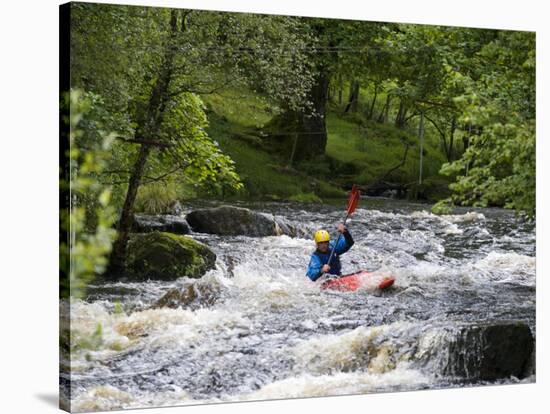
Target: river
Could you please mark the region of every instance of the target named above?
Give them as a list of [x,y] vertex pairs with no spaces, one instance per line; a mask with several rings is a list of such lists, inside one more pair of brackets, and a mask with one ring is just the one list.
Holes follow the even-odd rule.
[[[352,249],[341,258],[345,274],[361,268],[396,276],[395,287],[382,292],[367,286],[352,293],[326,292],[303,275],[314,247],[313,239],[282,236],[255,238],[191,234],[211,247],[218,256],[216,268],[193,284],[200,297],[184,309],[150,308],[169,288],[189,286],[191,280],[93,284],[87,298],[71,302],[70,313],[74,342],[96,341],[73,351],[70,363],[63,360],[60,381],[62,396],[70,399],[73,412],[218,402],[427,389],[536,381],[534,370],[525,379],[507,378],[491,381],[466,381],[441,368],[446,356],[442,345],[452,325],[471,322],[524,321],[535,336],[535,224],[502,209],[457,209],[452,216],[436,216],[429,213],[430,206],[386,199],[364,199],[348,224],[356,242]],[[336,223],[342,219],[344,206],[256,203],[245,206],[280,216],[308,233],[325,226],[334,236]],[[69,304],[62,303],[62,314],[69,311]]]

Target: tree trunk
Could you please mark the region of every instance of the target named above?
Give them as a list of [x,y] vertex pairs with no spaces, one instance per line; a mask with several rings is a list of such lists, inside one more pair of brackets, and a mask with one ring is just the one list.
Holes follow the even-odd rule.
[[133,222],[133,207],[140,184],[144,169],[151,147],[146,145],[142,145],[131,175],[125,200],[117,228],[117,238],[113,244],[109,269],[110,272],[119,273],[123,271],[126,254],[126,249],[129,237],[130,230]]
[[387,102],[387,104],[385,108],[384,115],[384,122],[389,119],[389,113],[391,102],[391,96],[389,96]]
[[353,112],[357,112],[358,108],[359,99],[360,93],[360,84],[357,80],[356,84],[355,97],[355,98],[353,102],[352,103],[351,111]]
[[386,101],[384,106],[379,116],[377,122],[379,123],[385,123],[388,117],[390,104],[391,99],[391,95],[388,94],[386,98]]
[[446,129],[444,125],[440,126],[431,118],[426,115],[424,115],[427,120],[434,126],[440,135],[441,141],[443,145],[443,148],[447,161],[450,162],[452,161],[452,151],[454,138],[454,134],[456,127],[456,119],[454,116],[451,124],[450,143],[447,142]]
[[453,152],[454,140],[454,135],[456,128],[456,117],[453,117],[452,121],[451,122],[451,126],[449,142],[448,161],[450,162],[453,160],[454,156]]
[[395,126],[398,126],[400,121],[401,113],[402,115],[403,106],[403,102],[404,101],[400,100],[398,111],[395,118],[394,123]]
[[288,166],[291,167],[292,167],[294,161],[294,157],[295,157],[298,140],[298,134],[296,133],[295,132],[294,136],[291,154]]
[[349,111],[353,112],[357,112],[359,93],[360,84],[357,80],[353,80],[350,84],[350,90],[348,103],[344,111],[346,113]]
[[329,85],[329,80],[328,76],[325,72],[321,71],[317,76],[314,84],[309,92],[308,96],[309,100],[312,104],[313,113],[309,112],[295,111],[287,111],[274,119],[267,128],[273,129],[273,135],[274,139],[281,139],[289,156],[293,153],[293,162],[309,159],[325,153],[327,139],[326,124],[326,113],[327,93]]
[[[134,164],[120,218],[117,227],[117,238],[114,242],[110,258],[109,272],[117,274],[123,272],[125,262],[128,239],[133,220],[133,208],[144,170],[152,145],[142,144],[137,158]],[[170,40],[165,49],[163,63],[159,75],[151,92],[145,115],[136,129],[136,136],[141,139],[155,141],[161,126],[163,113],[168,99],[169,87],[172,75],[175,50]],[[178,10],[172,10],[170,22],[171,32],[171,41],[177,35],[177,18]]]
[[374,95],[369,109],[368,118],[371,121],[374,115],[374,109],[377,98],[379,85],[377,81],[374,86]]
[[332,84],[332,102],[333,102],[337,101],[338,105],[342,105],[343,98],[343,94],[342,75],[338,73],[338,74],[334,76]]
[[403,128],[405,125],[406,115],[408,110],[405,104],[401,98],[400,102],[398,112],[395,119],[395,126],[399,128]]
[[423,173],[423,165],[424,143],[424,134],[425,130],[424,121],[424,112],[421,112],[421,116],[419,124],[419,140],[420,144],[419,163],[419,185],[422,185]]
[[464,152],[468,149],[469,145],[469,141],[470,137],[469,136],[466,136],[462,137],[463,144],[463,148]]
[[327,92],[329,84],[328,76],[322,71],[318,76],[315,83],[312,88],[310,95],[315,114],[308,114],[300,113],[299,118],[300,124],[297,130],[305,133],[298,137],[298,144],[295,156],[295,159],[302,159],[324,154],[327,140],[326,123],[326,112]]

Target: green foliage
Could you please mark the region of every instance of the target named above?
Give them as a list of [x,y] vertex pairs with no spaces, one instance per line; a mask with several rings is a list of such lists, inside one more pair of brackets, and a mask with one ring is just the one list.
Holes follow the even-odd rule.
[[152,78],[156,68],[161,63],[161,45],[166,35],[165,21],[167,16],[166,9],[157,9],[146,7],[89,3],[71,3],[71,86],[100,94],[105,100],[105,104],[110,114],[117,114],[124,117],[130,122],[131,111],[135,109],[137,101],[136,97],[147,96],[150,91]]
[[[121,138],[112,143],[107,165],[98,176],[100,182],[113,185],[113,203],[120,207],[140,146],[127,142],[147,130],[147,138],[173,144],[170,149],[155,147],[146,163],[141,182],[147,187],[139,192],[138,207],[143,209],[144,200],[154,198],[150,185],[174,182],[178,198],[184,193],[221,197],[268,197],[282,199],[299,194],[328,192],[305,175],[346,184],[353,182],[369,185],[401,161],[406,143],[410,145],[407,162],[388,177],[393,182],[412,183],[418,179],[419,149],[417,131],[421,111],[426,115],[423,178],[438,178],[441,172],[457,181],[451,187],[455,204],[504,206],[535,215],[535,38],[534,33],[420,25],[301,18],[250,14],[77,3],[71,6],[72,85],[102,95],[104,102],[92,106],[104,130],[114,131]],[[314,98],[308,97],[313,81],[320,73],[330,77],[331,93],[358,81],[361,85],[358,112],[337,116],[346,104],[329,106],[327,156],[323,161],[294,165],[297,170],[284,169],[285,161],[267,150],[275,145],[256,131],[285,109],[308,111]],[[171,74],[162,105],[152,108],[152,92],[167,69]],[[201,98],[209,105],[209,118],[223,117],[229,125],[208,127]],[[162,119],[160,131],[149,131],[144,126],[154,124],[159,107]],[[166,51],[173,47],[177,50],[171,67],[166,68]],[[86,227],[95,228],[93,209],[87,208]],[[90,138],[98,132],[84,122],[81,127]],[[420,192],[443,187],[438,185],[419,187]],[[171,18],[175,16],[179,30],[171,29]],[[92,205],[95,197],[88,197],[86,204]],[[215,140],[206,135],[207,128]]]
[[309,160],[305,160],[301,161],[297,164],[296,168],[306,173],[311,176],[317,177],[319,179],[325,178],[330,180],[331,176],[331,165],[330,160],[323,156],[319,156]]
[[275,110],[264,97],[243,88],[238,90],[229,89],[217,94],[206,94],[201,97],[209,109],[218,114],[222,114],[228,122],[249,128],[254,127],[262,127],[272,119]]
[[[311,36],[304,29],[303,19],[293,17],[205,11],[193,10],[188,17],[187,33],[181,39],[189,51],[188,56],[182,55],[182,59],[187,60],[185,78],[191,78],[201,86],[201,90],[221,90],[220,85],[229,84],[233,90],[251,90],[268,99],[275,110],[282,104],[286,107],[297,108],[306,104],[307,93],[312,82],[312,63],[305,51]],[[212,46],[205,49],[205,45]]]
[[243,186],[234,167],[234,161],[222,152],[218,143],[209,136],[206,131],[208,124],[202,101],[197,95],[189,93],[182,93],[176,97],[165,111],[164,121],[161,126],[160,139],[171,144],[168,149],[159,151],[158,156],[149,163],[159,171],[166,165],[181,165],[182,182],[191,183],[198,187],[202,186],[210,192],[222,193],[226,189],[239,191]]
[[[209,114],[210,121],[209,134],[218,141],[224,152],[231,156],[245,187],[240,196],[251,198],[287,199],[298,194],[313,193],[321,199],[333,199],[345,197],[346,193],[329,182],[337,182],[348,185],[354,183],[371,183],[382,175],[390,168],[401,161],[405,147],[404,142],[414,145],[417,140],[415,136],[392,125],[369,121],[361,114],[348,114],[342,117],[330,112],[327,119],[329,134],[327,149],[328,155],[307,161],[302,161],[295,166],[296,170],[284,169],[285,161],[264,149],[269,143],[258,146],[235,137],[254,132],[248,127],[230,116],[230,108],[233,101],[229,98],[219,97],[216,105]],[[439,151],[437,139],[426,138],[426,147],[429,152],[424,161],[425,176],[436,175],[445,159],[443,154]],[[405,167],[405,173],[396,172],[391,178],[409,182],[417,179],[418,171],[418,148],[414,146],[409,151],[409,161]],[[252,113],[251,101],[243,101],[238,104]],[[447,186],[447,181],[443,184],[436,186],[438,191]],[[359,143],[364,143],[365,148],[359,149]],[[267,116],[264,111],[260,116]]]
[[314,192],[321,198],[330,198],[334,199],[346,197],[346,192],[334,186],[329,184],[325,181],[316,181],[317,187]]
[[[137,195],[135,210],[139,212],[160,213],[175,200],[195,197],[197,191],[208,192],[216,194],[241,191],[242,184],[234,168],[234,163],[231,158],[223,154],[217,143],[209,137],[206,131],[208,124],[203,103],[197,95],[190,93],[182,93],[173,99],[166,109],[158,136],[159,141],[168,145],[153,150],[144,168],[142,183]],[[136,147],[128,145],[124,140],[116,140],[110,154],[107,171],[102,176],[103,180],[114,185],[118,196],[116,200],[118,207],[122,204],[124,192],[137,155]]]
[[454,99],[462,111],[461,121],[475,126],[479,134],[469,137],[469,145],[461,159],[443,166],[442,173],[456,177],[456,182],[450,186],[455,193],[453,199],[458,204],[481,206],[496,205],[514,209],[530,216],[535,216],[536,163],[535,112],[535,37],[533,33],[503,31],[483,47],[471,62],[473,66],[468,73],[453,72],[454,82],[465,90],[463,94]]
[[345,196],[345,193],[328,183],[307,175],[309,171],[298,171],[286,168],[285,162],[272,153],[263,148],[251,144],[235,138],[236,132],[240,134],[249,131],[242,125],[222,120],[225,115],[223,108],[229,106],[230,101],[219,106],[221,113],[211,112],[208,132],[219,144],[221,149],[235,161],[235,168],[242,180],[244,187],[242,191],[236,194],[225,194],[229,197],[256,199],[285,200],[296,194],[313,192],[320,197],[334,198]]
[[210,132],[218,141],[221,148],[235,160],[236,168],[243,182],[244,189],[241,195],[250,198],[260,198],[276,196],[280,198],[284,198],[296,193],[301,192],[303,184],[298,177],[287,174],[276,168],[275,161],[269,153],[242,143],[231,137],[231,133],[225,129],[218,129],[216,125]]
[[[414,128],[418,128],[419,110],[426,114],[426,151],[424,177],[438,175],[437,167],[448,161],[440,172],[457,181],[449,187],[454,191],[453,201],[458,204],[481,206],[497,205],[515,209],[533,216],[535,205],[535,39],[534,33],[401,24],[382,24],[370,39],[364,38],[365,48],[371,56],[353,74],[369,87],[362,90],[363,106],[366,116],[371,116],[369,102],[374,103],[373,110],[377,116],[384,110],[383,104],[389,97],[391,102],[385,122],[398,117],[397,104],[410,115],[403,121]],[[354,140],[353,146],[357,152],[348,151],[345,141],[354,135],[351,127],[331,137],[329,123],[329,141],[326,151],[332,156],[355,164],[363,171],[355,181],[366,183],[375,180],[381,170],[388,168],[388,160],[395,160],[398,155],[380,151],[372,137],[377,136],[365,126],[357,112],[342,118],[366,130],[367,141]],[[392,180],[413,181],[418,172],[418,155],[409,153],[411,161],[392,175]],[[375,159],[371,159],[368,168],[363,158],[365,153],[375,154],[374,158],[382,160],[377,171]],[[415,190],[424,193],[431,190],[424,185]],[[388,143],[396,149],[400,147],[389,138]],[[371,100],[376,86],[377,101]],[[348,71],[336,76],[336,80],[347,75]],[[432,162],[434,156],[439,158],[438,162]],[[379,136],[392,136],[386,132]],[[439,197],[446,195],[438,190]],[[412,143],[419,141],[413,136]]]
[[[328,130],[327,155],[343,163],[349,163],[354,166],[355,172],[345,174],[341,176],[349,175],[344,184],[370,184],[380,178],[391,168],[401,163],[405,152],[406,145],[410,145],[405,164],[400,168],[387,177],[388,181],[408,183],[418,180],[419,150],[416,137],[410,132],[397,128],[393,125],[383,124],[363,119],[361,126],[349,121],[349,116],[341,117],[331,112],[327,118]],[[438,141],[427,135],[425,142],[424,177],[437,176],[441,166],[445,161],[445,157],[438,148]],[[353,120],[360,115],[354,115]]]
[[322,203],[322,201],[315,193],[309,192],[311,193],[301,193],[293,195],[289,197],[289,201],[293,201],[301,203]]
[[149,214],[160,214],[165,213],[176,200],[178,196],[175,183],[171,182],[164,184],[154,183],[143,186],[139,188],[135,203],[134,210],[135,212]]
[[111,191],[109,187],[99,183],[98,176],[105,167],[109,148],[114,136],[102,130],[100,123],[88,116],[94,112],[93,108],[101,101],[98,96],[73,90],[64,97],[63,109],[68,115],[65,119],[66,127],[70,128],[69,139],[69,179],[60,178],[60,188],[69,194],[69,210],[61,210],[61,231],[67,234],[67,239],[60,242],[60,269],[61,273],[60,288],[61,297],[79,297],[83,295],[86,285],[98,274],[102,273],[105,269],[112,242],[116,233],[111,227],[115,219],[114,210],[110,203]]
[[[242,90],[250,91],[257,108],[268,107],[275,112],[279,104],[295,108],[305,105],[305,98],[312,81],[310,62],[302,52],[309,35],[303,31],[300,19],[289,17],[172,9],[77,3],[71,7],[71,42],[72,52],[71,71],[73,85],[104,95],[106,111],[120,122],[112,122],[111,129],[117,132],[119,139],[114,143],[108,168],[103,171],[102,180],[113,185],[117,207],[130,197],[121,214],[127,216],[132,208],[133,194],[128,192],[128,184],[133,173],[138,172],[140,185],[165,184],[170,180],[176,181],[178,194],[199,192],[212,196],[223,197],[240,193],[242,186],[231,159],[222,153],[217,143],[206,135],[207,121],[199,94],[223,93],[226,89],[233,93]],[[141,191],[138,208],[156,211],[164,202],[146,196],[154,190]],[[146,161],[137,165],[140,146],[134,144],[145,141],[153,142],[151,153],[142,152]],[[117,262],[124,251],[117,248]],[[232,115],[243,120],[240,110]],[[159,142],[168,146],[156,146]]]
[[431,211],[433,214],[440,215],[444,215],[451,214],[453,208],[452,204],[449,199],[444,199],[439,201],[432,206]]
[[235,92],[244,87],[268,98],[273,105],[280,103],[296,107],[304,104],[305,95],[311,83],[311,63],[302,52],[310,35],[303,30],[301,18],[195,10],[182,10],[178,11],[180,29],[174,37],[170,31],[172,9],[118,5],[77,3],[72,5],[71,24],[72,32],[72,53],[71,70],[73,81],[78,86],[99,92],[120,110],[143,110],[150,95],[151,88],[163,65],[163,51],[167,42],[172,42],[178,50],[175,60],[172,82],[172,89],[196,93],[212,91],[221,92],[230,86]]
[[429,201],[437,201],[445,198],[451,196],[451,190],[449,189],[450,181],[448,177],[440,176],[430,176],[422,181],[421,190],[423,198]]

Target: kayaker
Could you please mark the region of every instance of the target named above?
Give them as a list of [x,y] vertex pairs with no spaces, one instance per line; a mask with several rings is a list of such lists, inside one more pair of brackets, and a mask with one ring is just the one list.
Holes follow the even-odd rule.
[[[341,275],[341,265],[339,256],[347,252],[354,245],[354,240],[344,224],[340,223],[336,229],[343,235],[336,241],[330,241],[330,234],[325,230],[319,230],[315,233],[314,237],[317,247],[316,251],[312,254],[306,275],[314,282],[324,274],[337,276]],[[328,263],[331,253],[334,248],[334,253],[330,263]]]

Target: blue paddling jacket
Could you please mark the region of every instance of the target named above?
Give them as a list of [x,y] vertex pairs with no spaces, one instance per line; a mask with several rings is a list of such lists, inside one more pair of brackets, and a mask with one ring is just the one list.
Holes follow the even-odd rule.
[[[353,245],[354,241],[350,233],[346,229],[342,234],[343,237],[339,237],[338,241],[331,240],[329,243],[329,248],[326,254],[317,250],[312,254],[306,275],[313,281],[317,280],[322,274],[321,270],[324,264],[329,264],[330,267],[329,274],[337,275],[341,275],[341,265],[339,255],[343,254],[349,250]],[[335,251],[333,257],[332,255],[331,263],[328,263],[329,258],[333,249]]]

